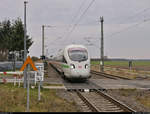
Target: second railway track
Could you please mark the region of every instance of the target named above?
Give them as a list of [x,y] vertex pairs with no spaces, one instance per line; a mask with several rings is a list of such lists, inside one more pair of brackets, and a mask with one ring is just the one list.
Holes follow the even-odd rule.
[[131,80],[131,79],[123,77],[110,74],[105,73],[92,70],[91,69],[91,74],[94,74],[102,76],[108,78],[117,80],[116,79],[130,80]]

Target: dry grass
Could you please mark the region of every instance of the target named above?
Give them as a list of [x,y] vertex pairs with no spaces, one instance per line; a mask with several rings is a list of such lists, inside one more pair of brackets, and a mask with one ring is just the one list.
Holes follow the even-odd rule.
[[[38,99],[38,92],[37,88],[35,89],[30,89],[30,112],[72,112],[76,111],[74,112],[80,111],[76,108],[76,104],[73,102],[69,102],[66,100],[61,98],[56,95],[56,90],[41,89],[41,99],[40,103],[37,99]],[[26,96],[27,94],[26,89],[22,88],[14,87],[13,84],[0,84],[0,111],[5,112],[25,112],[26,110],[26,103],[27,99]]]
[[142,97],[138,97],[135,99],[146,107],[150,109],[150,98],[148,94],[143,95]]
[[62,84],[56,84],[44,83],[43,86],[65,86]]

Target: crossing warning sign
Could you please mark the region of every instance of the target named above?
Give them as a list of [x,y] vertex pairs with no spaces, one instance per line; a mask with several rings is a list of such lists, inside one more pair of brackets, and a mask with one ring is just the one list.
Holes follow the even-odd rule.
[[26,60],[20,70],[20,71],[24,71],[24,70],[29,63],[35,72],[36,70],[37,72],[37,69],[34,64],[31,58],[30,57],[29,55]]

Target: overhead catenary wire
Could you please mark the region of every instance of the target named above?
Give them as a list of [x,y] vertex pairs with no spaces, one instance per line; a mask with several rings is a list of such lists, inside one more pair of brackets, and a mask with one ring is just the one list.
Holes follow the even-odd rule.
[[[137,26],[146,22],[150,21],[150,19],[144,19],[146,20],[141,21],[143,22],[137,23],[124,29],[120,31],[115,32],[108,36],[105,37],[108,38],[121,33],[128,30],[133,28]],[[137,13],[136,14],[129,17],[126,19],[130,19],[133,18],[138,15],[149,10],[150,10],[150,8],[145,8],[145,9]],[[87,41],[89,42],[93,45],[89,45],[92,46],[99,48],[99,46],[93,44],[93,42],[92,44],[90,40]]]
[[[73,23],[76,18],[76,16],[77,18],[82,8],[87,0],[83,0],[83,1],[75,14],[72,18],[71,23]],[[57,37],[56,40],[55,39],[52,43],[56,42],[55,41],[63,39],[65,35],[65,33],[61,36],[63,37]],[[71,26],[71,24],[69,24],[66,30],[68,31]]]
[[[74,27],[77,26],[77,25],[82,18],[91,6],[95,0],[92,0],[88,6],[84,11],[81,16],[80,16],[78,21],[73,25],[73,28],[67,35],[64,36],[66,37],[62,36],[61,39],[65,40],[67,39],[69,35],[74,31],[72,30],[76,28]],[[86,4],[84,2],[87,0],[83,1],[80,7],[84,5],[82,4]],[[79,8],[80,10],[77,11],[79,12],[81,9],[81,8]],[[64,39],[64,38],[65,38],[66,39]]]
[[[148,10],[150,10],[150,7],[146,8],[145,9],[141,10],[134,14],[134,15],[132,15],[125,18],[125,21],[129,20],[129,19],[135,18],[137,16],[142,13],[147,12]],[[112,20],[117,20],[118,18],[117,19],[116,18],[110,19],[112,21]],[[119,21],[119,22],[122,22],[122,21]],[[123,21],[124,21],[124,20]]]
[[[123,32],[127,30],[135,27],[143,23],[144,22],[148,21],[146,20],[143,21],[139,23],[136,23],[136,24],[126,28],[120,31],[112,33],[112,34],[107,37],[111,37],[115,35]],[[150,10],[150,7],[149,7],[147,8],[146,8],[141,11],[140,11],[133,15],[126,18],[126,20],[127,22],[127,19],[131,19],[137,16],[142,13],[147,11]]]
[[124,29],[120,31],[112,33],[111,35],[107,36],[106,37],[106,38],[111,37],[115,35],[119,34],[130,29],[135,27],[146,22],[150,21],[150,19],[146,19],[146,20],[141,21],[143,22],[137,23]]
[[146,11],[150,10],[150,7],[146,8],[138,12],[134,15],[127,17],[126,20],[129,19],[131,19],[137,16],[142,13],[146,12]]
[[[76,16],[77,18],[82,8],[87,0],[83,0],[83,1],[80,6],[78,10],[74,16],[73,17],[71,21],[72,24],[76,18]],[[51,44],[58,40],[63,39],[65,35],[65,34],[61,37],[57,37]],[[71,24],[69,24],[67,30],[70,28]]]
[[[125,31],[129,30],[129,29],[133,28],[143,23],[143,22],[137,23],[134,25],[129,26],[129,27],[125,28],[126,29],[120,30],[121,31],[115,32],[110,35],[108,37],[106,36],[108,38],[108,37],[111,37],[120,33],[124,32]],[[150,8],[146,8],[143,10],[133,15],[133,16],[129,16],[129,17],[127,17],[127,19],[131,19],[144,12],[148,11]],[[71,31],[66,35],[67,37],[66,38],[68,38],[70,34],[71,35],[71,34],[75,29],[77,25],[79,25],[79,22],[75,23],[72,29],[71,29]],[[82,15],[80,17],[82,17]],[[82,5],[80,7],[81,7]],[[76,14],[76,15],[78,15]],[[80,8],[79,8],[80,9]],[[79,10],[78,10],[79,11]],[[76,17],[76,16],[75,16]],[[79,18],[80,19],[80,18]],[[80,20],[79,20],[80,21]],[[62,38],[61,39],[62,39]]]
[[80,6],[78,10],[74,16],[73,17],[71,21],[72,24],[74,21],[78,16],[82,8],[87,0],[83,0],[83,1]]
[[[149,19],[146,19],[142,21],[139,23],[137,23],[122,30],[117,32],[115,32],[110,35],[106,36],[106,38],[109,38],[116,35],[128,30],[133,28],[146,22],[150,21],[150,17]],[[96,45],[90,45],[98,48],[100,48]],[[90,39],[89,42],[91,42]]]
[[82,18],[86,13],[90,7],[91,7],[95,0],[92,0],[88,6],[79,18],[79,19],[74,25],[71,30],[66,36],[67,39],[69,36],[70,34],[71,36],[71,34],[75,29],[78,24]]
[[[110,37],[120,33],[127,30],[137,26],[141,24],[142,24],[142,23],[147,21],[148,20],[144,20],[143,22],[138,23],[136,23],[136,24],[126,28],[120,31],[112,33],[111,35],[105,37]],[[127,22],[127,19],[131,19],[134,18],[140,14],[145,12],[149,10],[150,10],[150,7],[149,7],[147,8],[146,8],[140,11],[133,15],[126,18],[126,20]],[[116,20],[116,19],[115,18],[115,20]]]
[[[82,8],[87,0],[83,0],[83,1],[80,6],[76,13],[72,18],[71,23],[74,23],[75,20],[78,16]],[[69,24],[66,30],[68,31],[71,26],[71,24]],[[61,37],[63,38],[65,35],[65,34]]]

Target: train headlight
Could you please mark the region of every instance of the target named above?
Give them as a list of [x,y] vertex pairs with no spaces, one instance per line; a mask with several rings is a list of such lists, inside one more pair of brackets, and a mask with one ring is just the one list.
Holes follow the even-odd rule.
[[70,68],[73,69],[75,69],[75,65],[74,64],[70,64]]
[[90,66],[88,64],[85,64],[85,69],[86,69]]

